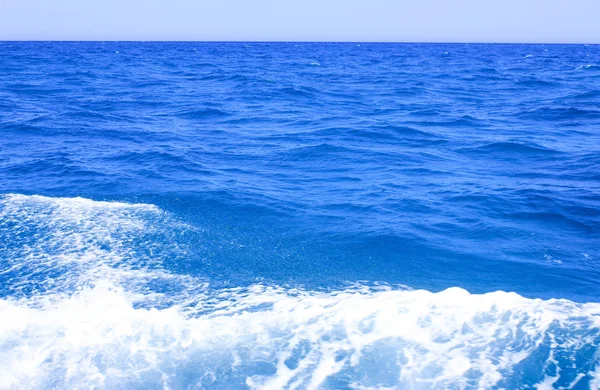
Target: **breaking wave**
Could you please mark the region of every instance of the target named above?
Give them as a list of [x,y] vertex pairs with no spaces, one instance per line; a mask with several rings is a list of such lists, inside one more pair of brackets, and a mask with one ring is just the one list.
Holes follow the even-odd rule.
[[153,205],[94,201],[80,198],[52,198],[39,196],[7,195],[0,199],[0,238],[4,245],[0,250],[0,377],[1,388],[212,388],[300,389],[335,388],[415,388],[597,388],[600,384],[600,303],[577,303],[562,299],[528,299],[515,293],[498,291],[477,295],[457,287],[438,292],[383,285],[353,285],[334,291],[317,291],[257,283],[250,286],[215,288],[207,277],[174,273],[169,265],[192,250],[181,238],[187,230],[196,229]]

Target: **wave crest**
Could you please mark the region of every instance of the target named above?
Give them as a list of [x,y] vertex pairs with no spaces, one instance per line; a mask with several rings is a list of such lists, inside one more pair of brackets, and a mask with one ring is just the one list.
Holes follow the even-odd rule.
[[[35,285],[55,270],[55,286],[27,294],[8,291],[0,301],[0,317],[11,321],[0,321],[0,387],[55,388],[145,388],[152,387],[179,388],[200,387],[277,389],[284,388],[522,388],[543,384],[564,387],[574,384],[594,386],[600,361],[597,350],[600,340],[600,304],[524,298],[515,293],[499,292],[477,295],[455,287],[438,293],[404,288],[353,286],[336,291],[311,291],[258,284],[247,287],[214,289],[205,281],[168,272],[161,264],[163,257],[171,255],[168,231],[188,228],[154,206],[8,194],[0,203],[1,234],[15,233],[14,256],[1,256],[1,275],[12,273],[11,286]],[[178,284],[164,287],[162,292],[153,287],[157,279],[163,280],[174,279]],[[156,248],[155,256],[141,248]]]

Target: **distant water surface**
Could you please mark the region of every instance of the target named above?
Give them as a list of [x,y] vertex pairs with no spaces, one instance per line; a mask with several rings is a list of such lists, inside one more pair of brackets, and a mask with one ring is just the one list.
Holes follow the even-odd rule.
[[600,45],[494,45],[440,44],[0,42],[0,388],[341,389],[600,388]]

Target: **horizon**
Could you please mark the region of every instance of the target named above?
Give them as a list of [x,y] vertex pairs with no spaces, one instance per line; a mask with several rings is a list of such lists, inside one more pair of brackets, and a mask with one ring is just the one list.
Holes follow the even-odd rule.
[[459,41],[304,41],[300,40],[296,41],[274,40],[263,41],[259,40],[129,40],[125,39],[119,40],[45,40],[38,39],[36,40],[0,39],[0,43],[103,43],[204,43],[230,43],[234,44],[241,43],[270,44],[274,43],[285,44],[296,44],[300,43],[305,44],[388,44],[409,45],[413,44],[450,45],[554,45],[558,46],[567,45],[599,46],[600,42],[596,43],[580,42],[568,42],[564,43],[560,42],[489,42],[467,41],[463,42]]

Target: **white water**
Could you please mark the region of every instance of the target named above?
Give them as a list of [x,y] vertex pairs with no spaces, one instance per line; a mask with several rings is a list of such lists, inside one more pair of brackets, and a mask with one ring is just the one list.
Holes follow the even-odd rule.
[[[0,279],[16,287],[0,301],[0,388],[248,388],[267,389],[298,388],[516,388],[549,388],[563,382],[597,389],[600,382],[598,343],[600,339],[600,305],[596,303],[579,304],[565,300],[527,299],[514,293],[496,292],[477,296],[457,287],[437,293],[404,289],[355,287],[333,292],[302,291],[262,285],[214,291],[205,280],[170,273],[153,253],[182,254],[186,249],[176,243],[177,230],[188,228],[154,206],[16,195],[9,195],[0,200],[0,236],[7,241],[0,262]],[[150,287],[156,280],[172,284],[173,294]],[[53,274],[51,283],[43,276]]]

